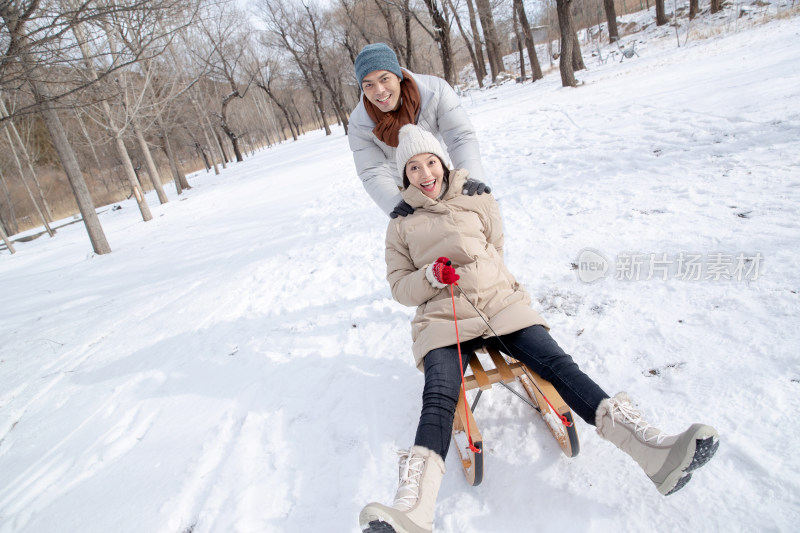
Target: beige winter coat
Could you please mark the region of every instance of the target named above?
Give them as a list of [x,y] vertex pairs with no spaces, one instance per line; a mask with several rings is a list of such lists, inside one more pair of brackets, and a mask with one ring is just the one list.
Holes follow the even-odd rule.
[[[530,296],[504,265],[502,223],[497,202],[490,194],[468,196],[461,193],[468,172],[458,168],[450,173],[450,184],[444,196],[438,200],[429,199],[418,188],[410,187],[403,192],[403,199],[417,210],[411,215],[390,220],[386,237],[386,252],[387,276],[394,299],[407,306],[418,306],[412,325],[413,352],[418,368],[422,371],[424,357],[432,349],[454,345],[456,341],[450,287],[436,289],[426,280],[425,269],[440,256],[448,256],[460,277],[458,284],[498,335],[507,334],[532,325],[547,325],[541,316],[530,307]],[[456,311],[458,320],[459,338],[462,342],[479,337],[489,337],[493,333],[475,310],[456,288]]]

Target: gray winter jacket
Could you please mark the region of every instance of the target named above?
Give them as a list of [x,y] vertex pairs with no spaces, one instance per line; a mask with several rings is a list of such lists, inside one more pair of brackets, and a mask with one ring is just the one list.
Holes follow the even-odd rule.
[[[471,177],[479,181],[485,181],[476,134],[467,114],[461,106],[459,97],[445,80],[434,76],[410,73],[404,69],[404,75],[410,75],[417,83],[421,96],[420,112],[416,122],[418,126],[434,134],[447,150],[454,166],[468,170]],[[369,116],[364,106],[363,95],[350,117],[348,136],[358,174],[366,190],[380,208],[389,214],[401,200],[402,174],[396,167],[395,156],[396,148],[386,145],[372,133],[375,123]]]

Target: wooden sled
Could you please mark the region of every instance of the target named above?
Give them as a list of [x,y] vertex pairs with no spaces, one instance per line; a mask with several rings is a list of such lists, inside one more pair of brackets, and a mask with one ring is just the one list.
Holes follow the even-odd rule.
[[[455,415],[453,429],[453,441],[460,456],[467,481],[474,487],[481,483],[484,471],[483,453],[476,453],[469,449],[469,442],[466,432],[467,424],[466,417],[469,417],[469,427],[473,443],[477,449],[483,450],[483,439],[473,414],[483,391],[491,389],[496,382],[507,385],[518,379],[527,395],[527,400],[513,389],[508,389],[531,405],[542,417],[566,456],[573,457],[579,453],[579,442],[571,411],[550,382],[546,381],[522,363],[510,357],[505,357],[498,351],[486,348],[495,368],[485,369],[477,354],[470,358],[469,367],[473,371],[465,376],[465,385],[466,391],[480,388],[469,410],[464,408],[464,393],[460,395]],[[542,391],[558,413],[556,415],[542,396]],[[571,425],[565,426],[558,415],[564,416]]]

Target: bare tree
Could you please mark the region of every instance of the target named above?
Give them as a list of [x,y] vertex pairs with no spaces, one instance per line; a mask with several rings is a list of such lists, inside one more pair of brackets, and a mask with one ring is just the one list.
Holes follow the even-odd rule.
[[619,40],[619,36],[617,24],[614,0],[604,0],[604,8],[608,25],[609,41],[613,43]]
[[[159,98],[161,92],[171,89],[174,84],[181,88],[177,96],[184,96],[190,103],[203,129],[213,132],[213,127],[210,122],[209,113],[200,109],[210,110],[214,107],[209,100],[208,106],[200,106],[197,99],[202,98],[198,82],[207,76],[208,56],[193,62],[189,60],[198,54],[197,49],[193,52],[188,49],[175,51],[180,42],[193,49],[189,32],[182,32],[182,39],[170,42],[167,48],[170,55],[162,68],[171,69],[159,76],[171,81],[154,85],[155,98]],[[170,140],[170,131],[166,124],[176,122],[176,117],[184,116],[184,106],[179,103],[177,97],[164,99],[163,104],[156,113],[155,120],[161,147],[167,157],[178,195],[190,187],[177,159]],[[214,140],[210,143],[217,150],[222,166],[226,169],[226,161],[220,143],[213,134]]]
[[[198,78],[186,80],[183,68],[174,68],[180,64],[174,53],[172,42],[173,35],[194,24],[198,13],[198,5],[190,2],[171,0],[162,0],[160,4],[152,4],[152,10],[125,12],[115,17],[106,33],[115,35],[111,42],[118,39],[129,52],[143,59],[138,64],[141,76],[133,78],[138,84],[136,112],[131,118],[132,129],[160,203],[166,203],[168,199],[163,187],[161,178],[145,136],[158,121],[166,106],[179,97],[195,83]],[[176,181],[176,189],[180,195],[185,184]],[[152,39],[152,36],[163,36],[163,39]],[[153,54],[147,49],[156,47]],[[165,49],[171,54],[161,54]],[[166,65],[165,56],[171,63]]]
[[390,8],[393,4],[384,0],[373,0],[376,7],[383,19],[384,19],[387,30],[387,39],[383,39],[390,47],[394,49],[398,57],[403,57],[404,46],[400,41],[397,35],[393,18],[394,11]]
[[400,2],[394,2],[400,11],[403,22],[404,33],[405,41],[404,45],[405,49],[405,65],[411,70],[415,70],[416,66],[414,60],[412,40],[412,9],[410,5],[410,0],[403,0]]
[[16,234],[18,230],[15,211],[13,203],[11,199],[10,193],[6,183],[5,177],[0,167],[0,187],[2,190],[9,213],[8,218],[3,218],[1,210],[0,213],[0,224],[3,224],[7,228],[7,232],[12,235]]
[[[344,18],[340,22],[340,26],[344,29],[345,37],[345,42],[353,46],[346,46],[351,55],[351,61],[354,61],[358,53],[358,45],[355,44],[359,37],[366,44],[370,44],[371,40],[365,26],[362,22],[363,18],[356,10],[361,6],[363,7],[364,2],[357,0],[339,0],[339,4],[344,12]],[[353,36],[352,27],[358,32],[358,36]]]
[[465,0],[467,6],[473,38],[476,60],[478,64],[476,68],[476,74],[479,80],[479,86],[483,87],[482,81],[487,74],[484,57],[482,50],[483,48],[477,21],[476,16],[475,9],[473,5],[473,0]]
[[7,248],[12,254],[15,253],[15,249],[13,245],[9,239],[7,234],[3,226],[2,221],[0,221],[0,236],[3,240]]
[[515,8],[513,11],[513,28],[515,35],[516,44],[519,57],[520,72],[520,76],[517,82],[521,82],[527,79],[524,53],[523,46],[524,39],[521,33],[518,14]]
[[665,10],[665,5],[664,0],[655,0],[656,14],[656,22],[657,26],[661,26],[667,23],[668,21]]
[[[120,76],[113,80],[120,92],[114,91],[113,87],[109,84],[97,91],[105,90],[105,94],[99,98],[101,115],[97,120],[101,121],[117,152],[117,156],[128,179],[130,187],[144,221],[152,220],[152,214],[145,198],[140,184],[124,142],[126,131],[135,112],[131,112],[129,105],[124,99],[128,87],[126,81],[122,81]],[[86,27],[82,24],[77,24],[72,29],[84,59],[86,75],[91,80],[99,80],[93,52],[90,48],[90,37]],[[115,97],[120,98],[122,113],[114,113],[108,99]],[[111,48],[112,62],[119,56],[112,36],[107,33],[108,44]]]
[[478,16],[480,20],[490,66],[492,82],[495,82],[500,72],[505,70],[503,59],[502,49],[497,32],[492,11],[491,5],[489,0],[475,0],[477,8]]
[[307,5],[304,6],[311,31],[311,39],[313,55],[316,61],[316,68],[314,72],[320,79],[323,86],[327,89],[336,113],[344,129],[346,136],[348,129],[348,113],[345,109],[344,100],[344,95],[342,94],[340,81],[331,76],[330,69],[325,66],[326,63],[332,65],[335,59],[329,54],[323,61],[323,53],[320,33],[318,30],[318,24],[321,18],[318,14]]
[[562,86],[577,86],[577,82],[574,75],[573,60],[573,48],[578,44],[575,35],[574,24],[571,11],[572,0],[556,0],[561,39],[561,48],[559,60],[559,68],[562,81]]
[[567,9],[569,16],[570,25],[573,29],[571,48],[571,59],[573,71],[582,70],[586,68],[583,59],[579,41],[573,15],[573,10],[577,6],[570,1],[570,5]]
[[690,21],[691,20],[695,18],[699,11],[699,0],[690,0],[689,17]]
[[543,78],[543,74],[537,57],[533,36],[526,12],[525,13],[524,5],[522,0],[514,0],[514,7],[515,13],[518,17],[523,33],[531,67],[533,71],[532,76],[532,82]]
[[[13,121],[9,121],[3,125],[8,140],[9,150],[12,155],[17,167],[21,181],[25,188],[39,218],[42,222],[46,231],[51,238],[55,232],[51,229],[50,224],[53,220],[29,155],[24,143]],[[18,150],[22,152],[27,167],[35,186],[37,192],[37,196],[35,196],[25,176],[25,172],[21,161],[18,154]],[[0,99],[0,117],[5,116],[9,114],[4,102]],[[14,140],[12,140],[12,130],[14,135]]]
[[[1,42],[5,45],[0,66],[0,84],[18,90],[29,88],[34,98],[33,103],[21,112],[40,112],[70,184],[95,253],[104,254],[111,250],[101,226],[82,172],[55,107],[55,102],[66,94],[52,94],[47,83],[57,58],[65,52],[61,42],[64,35],[76,24],[80,24],[107,11],[106,6],[96,6],[89,2],[82,4],[81,9],[65,14],[58,14],[49,18],[46,14],[37,12],[40,6],[39,0],[22,0],[0,2],[0,17],[3,21]],[[31,22],[35,15],[37,19],[35,25]],[[79,86],[84,88],[93,82]],[[70,93],[77,89],[69,88]]]
[[453,0],[447,0],[449,6],[453,15],[460,33],[470,56],[474,71],[475,71],[479,87],[483,87],[483,76],[485,76],[485,69],[482,75],[480,74],[481,68],[486,69],[478,61],[475,50],[475,45],[479,48],[481,43],[475,38],[473,46],[473,41],[465,30],[462,24],[461,19],[452,1]]
[[312,95],[315,110],[327,135],[332,134],[328,121],[325,98],[313,72],[314,64],[306,42],[302,38],[302,32],[308,33],[307,29],[303,31],[304,19],[298,16],[297,12],[289,9],[283,4],[278,5],[268,0],[260,0],[257,9],[258,13],[271,35],[273,35],[279,45],[291,56],[305,83],[306,87]]
[[[250,30],[243,14],[228,2],[223,2],[214,9],[214,15],[206,19],[200,26],[200,30],[205,38],[205,45],[210,49],[197,57],[207,63],[212,80],[227,86],[229,90],[222,98],[220,112],[218,116],[220,126],[230,140],[237,162],[243,161],[240,143],[240,137],[229,120],[228,113],[229,105],[236,99],[244,99],[252,80],[246,76],[244,70],[250,46]],[[200,46],[200,40],[194,44]]]
[[453,56],[449,22],[442,13],[435,0],[423,0],[433,23],[433,30],[429,32],[434,40],[438,45],[444,73],[444,79],[453,87],[456,83],[456,74]]
[[279,97],[275,85],[281,70],[279,60],[273,56],[268,56],[263,60],[252,66],[256,71],[253,76],[255,85],[261,89],[278,108],[282,113],[291,133],[293,140],[297,140],[300,133],[294,126],[290,118],[289,113],[288,104],[283,102]]

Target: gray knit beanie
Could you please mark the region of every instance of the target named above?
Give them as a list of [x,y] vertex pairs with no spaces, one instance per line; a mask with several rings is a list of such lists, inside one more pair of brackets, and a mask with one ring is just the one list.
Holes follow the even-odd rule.
[[406,163],[413,157],[419,154],[430,153],[439,157],[444,167],[447,165],[447,158],[441,144],[437,138],[431,133],[414,124],[407,124],[400,129],[399,134],[399,142],[396,152],[396,160],[398,172],[404,176]]
[[399,62],[395,53],[389,46],[383,43],[373,43],[365,46],[361,51],[357,57],[354,64],[356,77],[360,85],[363,80],[363,78],[371,72],[378,70],[385,70],[393,73],[403,80],[403,76]]

